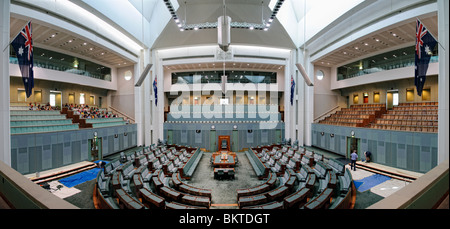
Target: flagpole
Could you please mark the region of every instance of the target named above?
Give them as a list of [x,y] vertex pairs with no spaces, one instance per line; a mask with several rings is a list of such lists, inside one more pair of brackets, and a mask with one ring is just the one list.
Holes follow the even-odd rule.
[[20,30],[6,46],[2,51],[2,52],[6,52],[5,51],[11,44],[17,36],[21,33],[23,29],[27,24],[31,22],[31,18],[24,26],[22,26]]

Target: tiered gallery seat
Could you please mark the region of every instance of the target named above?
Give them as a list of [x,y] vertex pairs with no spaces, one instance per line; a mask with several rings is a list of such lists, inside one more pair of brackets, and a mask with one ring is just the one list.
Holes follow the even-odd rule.
[[357,127],[365,127],[372,122],[382,114],[386,112],[386,108],[384,104],[365,104],[361,105],[353,105],[349,108],[344,108],[321,121],[319,123],[323,124],[334,125],[348,126]]
[[321,124],[358,127],[369,127],[375,129],[403,131],[420,132],[429,132],[436,133],[438,130],[438,102],[420,102],[418,103],[401,103],[390,110],[387,111],[384,104],[373,104],[353,105],[349,108],[345,108],[318,122]]
[[371,128],[379,129],[392,130],[408,131],[427,132],[438,132],[438,106],[437,102],[423,102],[421,103],[401,103],[397,106],[393,107],[393,109],[384,114],[371,125]]

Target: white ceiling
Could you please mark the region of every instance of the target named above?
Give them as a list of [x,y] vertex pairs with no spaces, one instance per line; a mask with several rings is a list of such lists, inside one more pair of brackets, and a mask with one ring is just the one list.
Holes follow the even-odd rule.
[[[32,21],[32,25],[33,43],[36,47],[47,48],[49,47],[56,51],[69,54],[75,54],[79,56],[86,57],[100,63],[112,66],[125,66],[131,65],[135,64],[96,43],[90,42],[80,36],[69,31],[65,31],[61,29],[53,28],[49,26],[43,25],[36,21]],[[28,21],[22,19],[11,17],[10,20],[10,39],[12,40]]]
[[[359,58],[363,58],[375,53],[379,53],[405,44],[414,43],[415,25],[415,20],[411,18],[411,21],[396,25],[368,35],[334,51],[313,62],[317,65],[328,66],[337,66]],[[36,46],[44,48],[50,47],[55,51],[59,50],[65,53],[81,56],[107,65],[121,67],[135,64],[97,43],[91,42],[76,34],[62,29],[52,27],[44,23],[33,21],[33,41]],[[296,49],[292,39],[276,18],[268,31],[231,28],[231,44],[241,44],[292,49]],[[152,49],[209,44],[217,44],[217,29],[203,29],[196,31],[185,31],[181,32],[173,20],[170,20],[154,44]],[[178,0],[179,6],[177,14],[182,21],[186,18],[188,24],[210,22],[216,22],[218,17],[223,15],[223,0]],[[269,8],[269,0],[226,0],[227,14],[234,21],[238,22],[261,23],[262,19],[261,9],[263,9],[264,19],[268,19],[272,12]],[[143,1],[137,0],[129,0],[140,12],[144,12],[144,16],[151,18],[153,8],[150,3],[156,0]],[[10,30],[11,38],[22,28],[26,21],[20,18],[12,16]],[[438,35],[437,16],[421,19],[429,30],[437,37]],[[303,12],[304,2],[292,0],[291,5],[296,11]],[[267,65],[260,65],[261,69],[272,69]],[[298,21],[302,19],[301,13],[296,16]],[[306,4],[307,10],[311,10],[312,5]],[[186,69],[193,69],[193,65]],[[396,38],[391,34],[396,33]],[[258,65],[253,65],[256,69]]]
[[[242,29],[236,28],[231,28],[231,45],[236,44],[246,44],[281,48],[296,49],[292,40],[281,24],[275,19],[268,31]],[[203,29],[196,31],[180,31],[175,22],[172,19],[167,25],[154,44],[152,49],[166,48],[177,46],[187,46],[205,44],[217,44],[217,29]],[[217,22],[219,16],[223,16],[223,0],[186,0],[186,5],[184,0],[178,0],[179,7],[176,13],[181,20],[186,20],[186,24],[193,24],[209,22]],[[244,22],[261,24],[263,19],[268,20],[272,13],[268,6],[269,0],[248,0],[244,1],[240,0],[226,0],[226,15],[231,17],[233,22]],[[264,15],[261,14],[263,9]]]
[[[415,18],[408,21],[391,27],[389,27],[368,35],[334,51],[329,53],[321,58],[315,61],[314,64],[324,66],[339,66],[352,60],[356,60],[367,57],[376,53],[381,53],[391,51],[397,47],[399,47],[410,44],[412,47],[415,42],[416,22]],[[424,23],[429,31],[437,38],[438,36],[438,25],[437,16],[432,16],[427,18],[421,18],[422,23]]]

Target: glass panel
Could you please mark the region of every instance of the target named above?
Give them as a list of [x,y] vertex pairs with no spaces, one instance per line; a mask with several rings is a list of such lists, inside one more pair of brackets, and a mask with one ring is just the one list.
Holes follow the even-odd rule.
[[[224,74],[223,71],[202,71],[200,72],[180,72],[172,73],[172,84],[182,84],[205,83],[222,83],[221,76]],[[263,83],[268,84],[277,82],[277,72],[267,72],[245,71],[225,71],[225,75],[227,76],[227,83]]]
[[[103,80],[111,81],[111,69],[107,67],[79,58],[64,54],[44,49],[34,46],[33,48],[34,54],[33,59],[34,63],[34,67],[44,68],[49,69],[71,73],[90,77]],[[14,49],[10,47],[10,63],[18,64],[18,62]]]
[[[408,47],[381,54],[367,58],[342,66],[337,68],[337,76],[338,80],[342,80],[359,76],[367,74],[370,74],[382,71],[389,70],[406,67],[415,66],[415,47],[413,46]],[[433,55],[430,60],[430,63],[434,63],[438,62],[438,47],[437,45],[434,51],[433,50]]]

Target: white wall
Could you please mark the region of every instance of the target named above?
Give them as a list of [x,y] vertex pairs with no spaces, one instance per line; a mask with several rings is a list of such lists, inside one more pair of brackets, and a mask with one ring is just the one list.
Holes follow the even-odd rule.
[[[339,90],[331,90],[332,80],[334,78],[330,67],[316,66],[314,68],[314,75],[311,77],[315,77],[314,94],[314,104],[321,104],[314,107],[314,119],[321,115],[329,111],[337,106],[343,106],[341,96]],[[317,77],[317,73],[320,69],[324,74],[323,79],[318,81]]]
[[[108,92],[108,98],[111,102],[111,106],[115,108],[129,116],[135,119],[135,110],[134,85],[134,81],[135,77],[139,77],[134,74],[134,69],[133,65],[128,67],[119,68],[117,69],[116,86],[116,90]],[[125,80],[124,75],[126,71],[131,71],[133,77],[129,81]]]

